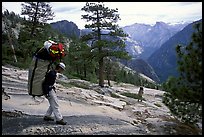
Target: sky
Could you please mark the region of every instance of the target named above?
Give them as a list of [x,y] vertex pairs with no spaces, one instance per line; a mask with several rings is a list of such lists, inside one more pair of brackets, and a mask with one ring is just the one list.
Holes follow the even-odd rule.
[[[180,23],[198,21],[196,20],[202,19],[202,2],[102,2],[106,5],[104,6],[111,9],[115,9],[118,8],[118,12],[121,19],[116,23],[121,27],[122,27],[130,25],[137,23],[141,23],[153,25],[158,21],[162,21],[166,23],[172,23],[170,24]],[[48,23],[64,20],[71,21],[75,23],[78,27],[79,29],[83,29],[86,23],[85,20],[81,19],[81,15],[83,15],[88,14],[80,9],[85,6],[86,2],[49,2],[50,6],[51,6],[55,16],[52,20],[48,21]],[[22,2],[2,2],[2,10],[8,9],[9,12],[13,11],[15,13],[20,15],[22,6],[21,5]]]

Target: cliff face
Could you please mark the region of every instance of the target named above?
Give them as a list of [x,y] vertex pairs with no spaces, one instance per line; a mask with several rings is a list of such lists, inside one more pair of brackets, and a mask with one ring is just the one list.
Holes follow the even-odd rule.
[[156,24],[151,26],[151,25],[136,23],[135,24],[123,27],[123,29],[131,38],[133,40],[138,43],[143,50],[143,52],[138,56],[141,58],[146,60],[148,57],[158,49],[160,48],[162,44],[175,34],[183,29],[188,23],[181,24],[183,23],[181,23],[173,25],[167,23],[161,22],[156,22]]
[[186,46],[188,45],[191,40],[191,37],[194,31],[196,30],[193,28],[194,24],[199,23],[197,22],[202,22],[202,20],[199,20],[188,25],[182,30],[177,33],[173,36],[167,41],[155,52],[147,59],[148,63],[152,66],[156,73],[159,77],[161,81],[162,82],[163,82],[168,79],[169,76],[178,76],[179,72],[178,74],[177,66],[178,68],[177,62],[178,60],[176,51],[176,47],[179,43],[180,44],[185,47]]
[[[143,101],[139,102],[134,98],[126,96],[124,95],[128,93],[136,96],[139,87],[129,84],[122,83],[118,84],[113,81],[110,83],[114,86],[101,88],[96,84],[87,82],[87,81],[75,79],[68,79],[62,75],[59,75],[55,84],[61,113],[67,122],[66,126],[57,125],[53,122],[47,122],[43,121],[43,117],[49,105],[47,100],[43,97],[37,97],[35,101],[28,95],[27,88],[27,82],[28,70],[22,70],[8,66],[2,66],[2,86],[5,92],[11,98],[3,98],[2,103],[2,134],[35,135],[66,135],[73,134],[78,135],[82,134],[89,135],[108,135],[113,134],[117,135],[124,134],[133,135],[131,134],[140,135],[150,135],[193,134],[202,134],[187,126],[183,126],[172,117],[167,107],[162,102],[162,96],[164,91],[157,90],[146,88],[144,88]],[[6,96],[2,93],[2,97]]]
[[70,22],[66,20],[61,20],[63,21],[59,21],[54,23],[50,23],[51,27],[56,30],[62,33],[63,34],[64,34],[68,37],[75,37],[79,38],[80,34],[80,30],[76,24],[72,22]]

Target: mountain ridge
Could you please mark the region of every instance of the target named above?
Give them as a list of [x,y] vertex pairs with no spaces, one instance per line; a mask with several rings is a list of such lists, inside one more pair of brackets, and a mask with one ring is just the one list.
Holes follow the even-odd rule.
[[74,22],[66,20],[60,20],[62,21],[58,21],[56,22],[50,23],[51,27],[56,30],[62,32],[60,33],[64,34],[69,37],[75,37],[79,38],[80,34],[80,30],[76,24]]
[[155,51],[167,40],[177,32],[183,29],[187,24],[188,23],[171,25],[161,21],[157,21],[154,25],[142,24],[136,23],[132,25],[126,26],[122,28],[129,36],[130,37],[140,45],[143,50],[139,57],[146,60],[151,54]]
[[170,75],[173,76],[178,76],[177,65],[176,51],[175,50],[176,45],[181,44],[185,46],[190,42],[192,33],[194,32],[193,28],[193,24],[197,23],[198,22],[202,22],[202,18],[201,20],[196,21],[188,25],[182,30],[178,32],[161,46],[161,47],[148,58],[148,62],[154,69],[157,75],[160,77],[161,81],[165,81]]

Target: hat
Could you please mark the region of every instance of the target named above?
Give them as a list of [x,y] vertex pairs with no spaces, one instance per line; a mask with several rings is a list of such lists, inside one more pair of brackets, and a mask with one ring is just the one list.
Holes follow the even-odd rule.
[[66,67],[64,63],[62,62],[61,62],[57,65],[60,67],[64,70],[65,70],[65,66]]

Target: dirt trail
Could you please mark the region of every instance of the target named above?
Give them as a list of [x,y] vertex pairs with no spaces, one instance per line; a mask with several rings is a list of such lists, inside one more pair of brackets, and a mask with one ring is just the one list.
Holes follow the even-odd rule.
[[[2,94],[2,135],[12,134],[25,135],[29,134],[46,135],[54,135],[85,134],[94,135],[92,134],[105,135],[121,135],[119,134],[128,135],[161,135],[194,134],[192,135],[202,134],[201,132],[181,124],[174,120],[166,106],[162,102],[163,91],[145,88],[144,91],[144,95],[145,101],[139,102],[135,99],[122,96],[121,93],[128,92],[137,93],[139,87],[132,85],[123,83],[119,84],[112,82],[112,87],[99,88],[96,84],[93,84],[86,81],[70,79],[64,81],[59,79],[56,85],[57,93],[59,100],[60,110],[68,124],[64,126],[55,124],[55,122],[47,122],[43,121],[43,117],[49,105],[47,100],[42,97],[37,99],[41,102],[35,102],[27,92],[27,77],[28,71],[15,68],[2,66],[2,85],[5,89],[5,91],[9,98],[4,94]],[[79,87],[73,86],[62,86],[71,83],[82,85]],[[114,98],[110,96],[111,92],[121,97],[118,98]],[[83,84],[87,88],[80,88]]]

